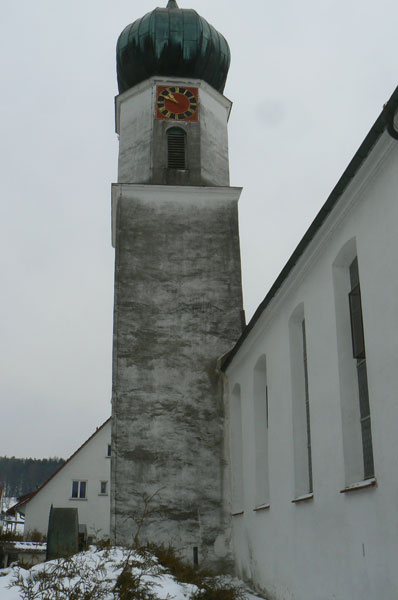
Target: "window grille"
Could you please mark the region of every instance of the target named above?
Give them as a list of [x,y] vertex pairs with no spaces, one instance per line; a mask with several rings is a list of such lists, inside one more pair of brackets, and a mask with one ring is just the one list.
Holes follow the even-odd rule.
[[350,313],[352,337],[353,353],[354,358],[359,359],[365,359],[365,349],[362,314],[361,299],[360,287],[359,284],[353,287],[349,294]]
[[186,134],[181,128],[173,127],[167,131],[167,139],[168,161],[168,169],[177,169],[182,170],[186,169]]
[[361,297],[359,278],[358,261],[356,257],[349,267],[351,286],[352,288],[349,294],[349,299],[353,353],[357,363],[357,372],[361,427],[364,469],[364,478],[367,479],[374,476],[374,467],[370,412],[366,360]]

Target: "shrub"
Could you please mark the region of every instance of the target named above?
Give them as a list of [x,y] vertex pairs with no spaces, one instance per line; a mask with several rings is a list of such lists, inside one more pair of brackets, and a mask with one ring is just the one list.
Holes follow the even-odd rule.
[[0,541],[23,541],[23,535],[18,533],[12,532],[9,532],[5,533],[1,533],[0,536]]
[[18,588],[21,600],[104,600],[109,597],[110,585],[106,578],[106,571],[102,562],[98,561],[94,569],[86,563],[78,554],[68,559],[64,559],[48,563],[45,567],[37,570],[32,569],[26,574],[21,568],[17,568],[15,577],[10,586]]
[[47,541],[47,537],[39,531],[36,529],[32,529],[34,530],[30,530],[27,532],[26,541],[29,541],[39,543],[44,543]]
[[242,587],[233,584],[231,580],[225,577],[218,576],[212,571],[198,567],[193,566],[183,560],[172,546],[159,546],[152,544],[147,547],[158,559],[159,563],[168,570],[170,574],[174,576],[176,580],[182,583],[189,583],[197,586],[197,590],[192,593],[191,600],[243,600],[244,594]]
[[221,577],[217,577],[213,578],[207,578],[202,581],[201,585],[199,585],[197,590],[192,593],[191,600],[243,600],[245,596],[243,588],[240,586],[234,585],[231,581]]
[[16,567],[14,571],[14,577],[9,587],[16,587],[22,600],[157,600],[155,577],[162,575],[167,571],[180,583],[194,584],[189,600],[244,600],[241,588],[237,587],[227,578],[210,576],[208,572],[188,565],[178,555],[173,547],[150,549],[141,547],[128,549],[117,547],[90,551],[38,565],[29,571]]

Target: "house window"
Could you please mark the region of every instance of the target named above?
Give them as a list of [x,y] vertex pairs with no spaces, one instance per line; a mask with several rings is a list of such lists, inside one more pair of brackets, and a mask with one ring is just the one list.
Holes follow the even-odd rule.
[[173,127],[167,130],[167,145],[168,159],[167,164],[169,169],[177,169],[182,170],[186,169],[186,132],[182,129],[177,127]]
[[101,481],[100,484],[100,494],[102,495],[106,495],[107,493],[107,481]]
[[111,457],[111,444],[108,444],[107,449],[107,457]]
[[254,369],[253,380],[254,429],[255,459],[255,504],[256,508],[264,507],[269,504],[269,482],[268,449],[268,392],[266,362],[266,357],[262,356],[258,360]]
[[304,315],[304,307],[301,303],[293,313],[289,323],[291,370],[292,397],[293,435],[295,486],[295,499],[313,493],[312,453],[311,440],[310,407],[310,401],[306,327]]
[[72,493],[71,497],[75,499],[85,499],[86,497],[86,493],[87,483],[86,481],[82,481],[74,480],[72,483]]
[[340,396],[342,419],[342,434],[346,487],[364,480],[374,477],[374,465],[366,355],[366,349],[360,280],[359,264],[355,237],[342,248],[333,264],[333,279],[335,299],[337,343],[337,354],[339,370]]

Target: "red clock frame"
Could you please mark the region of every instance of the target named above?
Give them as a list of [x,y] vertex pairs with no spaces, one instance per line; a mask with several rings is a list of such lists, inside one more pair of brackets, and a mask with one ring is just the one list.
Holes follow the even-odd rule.
[[177,123],[182,121],[187,122],[197,122],[199,109],[198,94],[198,88],[187,87],[179,85],[157,85],[156,102],[156,119],[171,121]]

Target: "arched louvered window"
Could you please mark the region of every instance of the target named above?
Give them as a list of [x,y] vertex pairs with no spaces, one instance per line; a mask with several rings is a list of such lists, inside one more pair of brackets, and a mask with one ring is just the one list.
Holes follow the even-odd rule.
[[177,127],[173,127],[167,131],[167,139],[168,161],[168,169],[186,169],[186,134],[184,130]]

